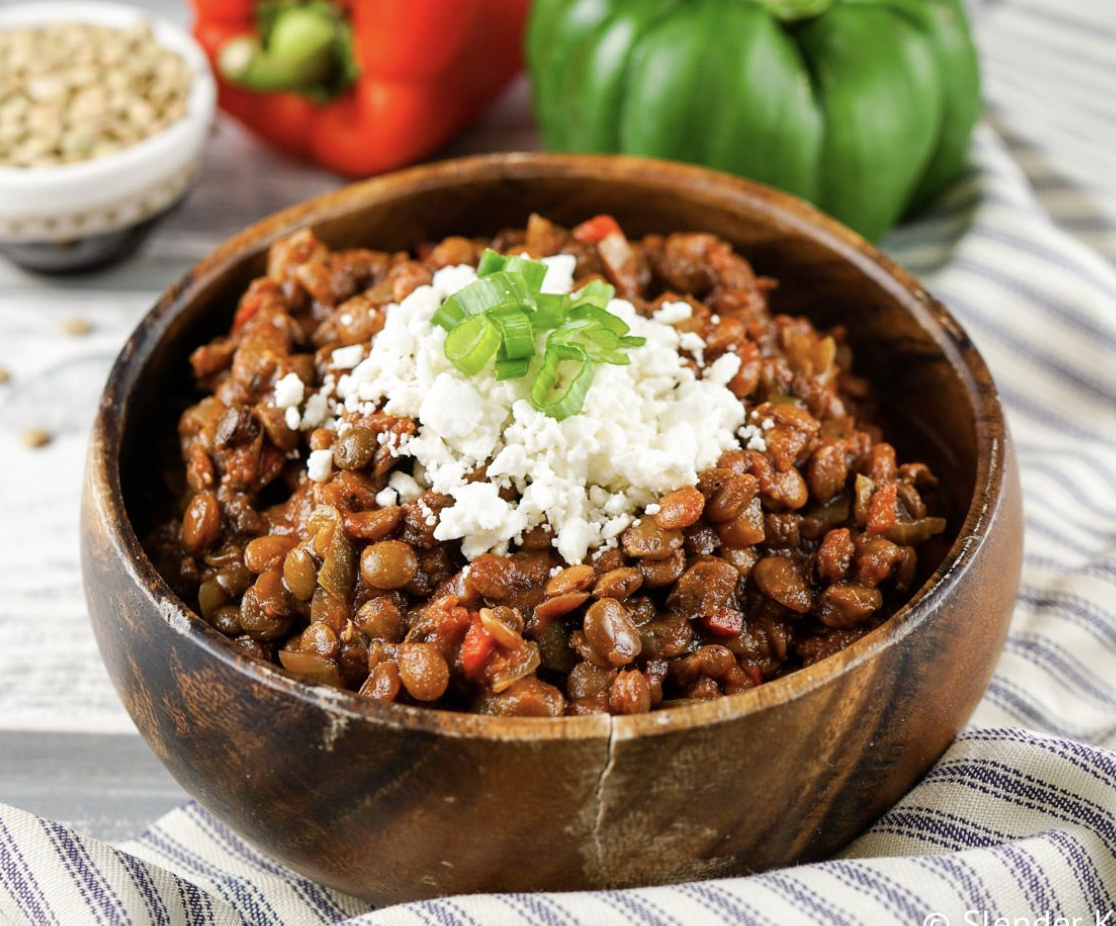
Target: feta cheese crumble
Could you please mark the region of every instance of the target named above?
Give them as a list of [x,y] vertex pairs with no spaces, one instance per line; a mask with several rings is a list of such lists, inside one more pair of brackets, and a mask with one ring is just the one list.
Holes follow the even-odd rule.
[[331,450],[315,450],[310,453],[308,461],[308,470],[309,478],[316,482],[323,482],[327,480],[332,470],[333,462],[333,456]]
[[304,401],[305,385],[296,373],[292,372],[287,374],[276,382],[274,389],[274,400],[276,407],[285,409],[296,408]]
[[692,355],[699,366],[704,366],[704,351],[706,347],[706,342],[697,334],[693,332],[684,332],[679,337],[679,346],[684,350],[688,351]]
[[742,446],[746,449],[763,453],[767,451],[767,447],[763,430],[755,425],[749,424],[740,428],[737,433],[740,437]]
[[742,362],[740,357],[734,353],[725,353],[705,369],[703,379],[727,386],[740,369]]
[[331,355],[331,361],[333,366],[339,369],[348,370],[357,366],[363,357],[364,350],[363,346],[359,344],[339,348],[334,350]]
[[667,325],[674,325],[692,317],[693,311],[691,304],[684,301],[668,301],[663,303],[659,309],[652,314],[652,320]]
[[[657,496],[697,481],[698,473],[714,465],[723,451],[740,447],[736,434],[746,420],[743,405],[725,386],[740,367],[736,355],[721,356],[700,379],[678,353],[681,346],[693,352],[701,365],[705,343],[694,333],[680,333],[662,319],[680,320],[693,314],[688,302],[666,303],[651,320],[640,316],[629,301],[614,298],[607,308],[647,343],[629,352],[629,365],[600,364],[580,412],[559,422],[537,410],[530,401],[530,377],[497,382],[491,366],[475,376],[465,376],[444,356],[445,331],[430,321],[443,301],[476,278],[473,267],[459,266],[439,269],[431,281],[385,311],[385,325],[368,348],[342,348],[332,353],[332,366],[343,374],[327,376],[320,391],[308,397],[300,416],[302,429],[323,426],[339,429],[351,417],[381,411],[417,420],[416,433],[397,442],[398,455],[413,459],[413,476],[397,469],[376,503],[412,500],[428,489],[451,496],[453,503],[437,514],[427,509],[421,513],[439,540],[461,539],[466,559],[488,551],[505,552],[529,530],[545,522],[555,529],[554,545],[567,563],[580,563],[593,548],[613,546],[639,510],[653,511]],[[544,291],[569,292],[576,263],[572,255],[548,257]],[[328,451],[312,452],[308,467],[312,480],[326,479],[333,463]],[[500,487],[513,487],[519,498],[509,501],[500,496]],[[479,467],[487,467],[487,480],[468,481]],[[547,332],[539,332],[540,349]]]

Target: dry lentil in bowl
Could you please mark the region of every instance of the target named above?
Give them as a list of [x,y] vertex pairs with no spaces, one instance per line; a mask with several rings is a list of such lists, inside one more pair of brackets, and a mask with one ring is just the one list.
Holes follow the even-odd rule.
[[[819,332],[807,319],[771,313],[767,294],[775,287],[725,242],[707,234],[650,235],[633,242],[606,216],[567,230],[534,215],[525,230],[504,231],[490,241],[452,237],[411,254],[329,249],[305,229],[270,248],[267,275],[253,281],[239,303],[231,332],[195,350],[190,360],[202,398],[180,417],[179,438],[186,477],[177,512],[150,535],[147,548],[171,584],[240,649],[308,681],[347,688],[364,697],[439,708],[518,716],[638,712],[740,692],[825,658],[886,621],[913,591],[946,521],[935,514],[935,478],[923,462],[898,462],[893,445],[882,440],[870,386],[855,375],[842,328]],[[453,331],[484,313],[461,309],[492,254],[540,261],[546,278],[527,299],[537,312],[562,303],[568,316],[531,334],[535,355],[501,379],[517,343],[504,303],[471,328],[464,351]],[[539,388],[554,343],[574,344],[598,362],[561,367]],[[600,298],[590,309],[575,307],[592,290]]]
[[0,29],[0,166],[23,168],[51,167],[102,157],[149,138],[186,115],[192,75],[183,57],[157,43],[147,22],[126,28],[82,22],[57,22],[37,26]]

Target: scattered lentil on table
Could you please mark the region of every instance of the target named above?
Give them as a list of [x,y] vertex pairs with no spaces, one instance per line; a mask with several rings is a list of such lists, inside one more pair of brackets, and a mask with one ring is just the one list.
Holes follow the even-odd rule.
[[72,337],[84,337],[91,333],[93,329],[93,325],[88,319],[81,317],[72,317],[64,320],[60,325],[60,329],[63,334]]
[[39,449],[52,441],[52,436],[49,431],[39,428],[28,428],[21,432],[20,437],[21,442],[29,449]]
[[[741,692],[833,654],[878,626],[902,604],[919,579],[919,551],[946,527],[935,511],[935,479],[925,463],[900,462],[877,428],[870,384],[854,375],[843,328],[820,332],[807,319],[771,313],[767,299],[774,286],[726,243],[708,234],[651,235],[630,242],[610,219],[567,230],[535,215],[524,230],[504,231],[490,241],[452,237],[412,254],[330,249],[305,230],[273,245],[266,275],[252,282],[240,301],[231,331],[194,351],[190,361],[201,397],[179,419],[178,508],[146,541],[162,573],[231,644],[304,680],[351,689],[361,697],[501,715],[628,714]],[[443,357],[445,334],[429,323],[439,304],[473,280],[484,248],[544,260],[551,290],[580,290],[593,280],[608,281],[617,294],[607,308],[647,343],[629,351],[629,365],[601,366],[578,414],[557,422],[530,405],[524,380],[497,381],[489,370],[466,377]]]
[[61,22],[22,28],[0,28],[0,166],[27,168],[68,164],[107,155],[148,138],[185,115],[192,76],[182,56],[156,43],[148,22],[122,28],[76,22]]

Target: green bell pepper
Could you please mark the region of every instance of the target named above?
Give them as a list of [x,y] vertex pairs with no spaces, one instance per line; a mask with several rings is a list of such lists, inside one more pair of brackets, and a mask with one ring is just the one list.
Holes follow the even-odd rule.
[[527,61],[532,78],[535,112],[545,145],[554,150],[633,153],[703,164],[774,185],[811,201],[871,239],[879,238],[909,209],[931,200],[961,171],[980,108],[979,66],[961,0],[535,0],[527,32]]

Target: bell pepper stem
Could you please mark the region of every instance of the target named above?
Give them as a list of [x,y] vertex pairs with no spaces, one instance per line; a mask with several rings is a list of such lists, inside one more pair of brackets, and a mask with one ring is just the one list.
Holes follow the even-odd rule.
[[336,18],[325,12],[321,6],[289,6],[278,14],[265,41],[253,36],[242,36],[231,40],[221,48],[217,59],[218,70],[230,81],[246,89],[261,92],[288,90],[308,90],[328,79],[337,66],[337,46],[341,28]]

